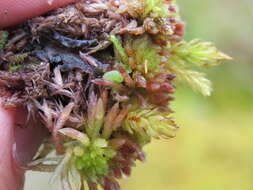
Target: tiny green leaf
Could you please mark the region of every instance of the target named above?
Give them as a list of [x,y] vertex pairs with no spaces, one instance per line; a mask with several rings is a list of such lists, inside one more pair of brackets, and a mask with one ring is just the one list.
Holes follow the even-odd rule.
[[72,190],[77,190],[81,189],[82,184],[82,180],[79,172],[76,167],[73,166],[75,165],[71,165],[71,166],[68,172],[69,185],[70,185]]
[[108,142],[104,139],[100,138],[97,138],[94,142],[94,146],[98,147],[103,148],[108,146]]
[[0,29],[0,50],[4,48],[8,38],[8,32],[6,31],[1,31]]
[[116,70],[112,70],[112,71],[107,72],[103,75],[103,79],[111,81],[117,83],[121,83],[125,80],[124,79],[120,72]]
[[75,129],[71,128],[63,128],[58,130],[60,134],[61,133],[63,135],[75,140],[77,140],[83,144],[87,146],[89,145],[90,141],[90,140],[86,134],[79,131]]
[[98,137],[102,126],[104,121],[104,117],[105,113],[103,101],[101,98],[99,98],[96,104],[95,110],[96,108],[95,115],[94,126],[92,128],[92,139],[94,139]]
[[9,67],[9,71],[12,72],[17,70],[23,67],[21,66],[23,65],[13,65]]

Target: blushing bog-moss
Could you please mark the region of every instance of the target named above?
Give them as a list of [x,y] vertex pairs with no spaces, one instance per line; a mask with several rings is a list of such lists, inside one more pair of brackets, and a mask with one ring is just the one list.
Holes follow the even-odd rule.
[[31,170],[44,171],[54,171],[52,182],[59,177],[63,189],[80,190],[87,186],[91,190],[96,190],[98,186],[102,186],[105,190],[120,190],[117,180],[125,176],[130,176],[131,170],[135,165],[136,160],[145,161],[145,155],[142,148],[154,138],[158,139],[163,138],[168,139],[174,137],[178,128],[171,114],[170,102],[174,100],[173,95],[176,85],[181,85],[177,81],[188,83],[193,89],[200,92],[204,95],[210,95],[212,90],[210,81],[205,78],[205,74],[194,70],[194,68],[206,68],[218,65],[232,58],[218,51],[212,43],[195,40],[189,42],[183,41],[184,29],[184,23],[179,17],[177,3],[173,0],[82,0],[78,2],[31,19],[6,31],[0,31],[0,85],[1,91],[9,92],[7,97],[3,94],[3,106],[8,107],[25,106],[29,113],[28,119],[34,119],[43,124],[48,130],[50,134],[42,145],[34,159],[28,166]]

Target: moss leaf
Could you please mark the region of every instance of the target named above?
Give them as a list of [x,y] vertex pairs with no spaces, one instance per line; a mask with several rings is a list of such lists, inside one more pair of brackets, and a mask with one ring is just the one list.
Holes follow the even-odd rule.
[[117,83],[122,83],[124,80],[123,76],[121,75],[119,71],[115,70],[111,70],[113,71],[106,72],[103,76],[103,79],[111,81]]

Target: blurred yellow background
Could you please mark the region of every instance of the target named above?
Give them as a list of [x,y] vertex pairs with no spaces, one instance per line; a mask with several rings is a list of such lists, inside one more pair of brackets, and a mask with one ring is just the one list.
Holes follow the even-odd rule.
[[[216,43],[217,47],[234,58],[234,61],[208,71],[209,78],[213,81],[213,85],[215,90],[212,96],[207,98],[193,92],[188,88],[183,86],[177,87],[176,100],[171,107],[177,112],[174,114],[181,128],[176,138],[169,141],[155,141],[146,147],[147,159],[146,163],[138,163],[137,167],[133,170],[132,176],[128,179],[121,180],[122,190],[228,190],[253,190],[253,184],[253,73],[253,0],[190,0],[186,1],[182,0],[178,0],[181,10],[182,17],[187,23],[185,40],[189,40],[195,38],[199,38]],[[49,189],[48,182],[50,174],[42,175],[29,172],[25,190],[40,190]]]

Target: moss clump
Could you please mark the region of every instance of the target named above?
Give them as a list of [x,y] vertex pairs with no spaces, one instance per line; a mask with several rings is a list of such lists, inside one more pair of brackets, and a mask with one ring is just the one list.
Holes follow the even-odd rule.
[[126,41],[126,46],[131,49],[131,50],[133,53],[131,56],[132,61],[130,67],[144,74],[146,74],[149,72],[155,72],[157,68],[161,61],[160,58],[159,54],[157,52],[156,47],[157,47],[151,40],[149,36],[143,35],[145,36],[143,36],[136,38],[129,39],[129,41]]
[[206,78],[205,74],[194,70],[218,65],[224,61],[231,59],[215,48],[213,44],[196,40],[188,42],[183,40],[184,30],[184,23],[180,19],[176,2],[172,0],[129,0],[107,1],[103,0],[89,1],[82,0],[75,3],[38,17],[33,18],[19,26],[9,29],[8,33],[0,30],[0,61],[1,65],[0,76],[0,91],[8,91],[7,96],[2,96],[4,107],[26,107],[31,118],[35,118],[47,128],[50,134],[29,167],[34,170],[45,171],[54,171],[53,179],[60,178],[64,190],[78,190],[83,189],[96,190],[100,186],[106,190],[120,190],[117,180],[125,176],[130,176],[136,161],[145,161],[145,156],[142,148],[153,139],[163,138],[167,139],[175,137],[178,128],[172,115],[171,103],[174,99],[173,94],[176,89],[175,80],[187,82],[193,89],[210,96],[212,90],[211,82]]
[[143,0],[144,7],[144,11],[143,16],[145,18],[148,16],[154,17],[158,17],[163,18],[168,17],[169,14],[168,9],[168,5],[164,3],[164,0]]
[[78,154],[77,152],[74,159],[75,161],[75,165],[76,167],[81,173],[83,175],[90,180],[94,182],[97,182],[100,177],[107,175],[107,174],[109,170],[109,161],[114,157],[116,153],[113,149],[108,147],[108,143],[103,139],[97,139],[88,146],[83,148],[79,147]]

